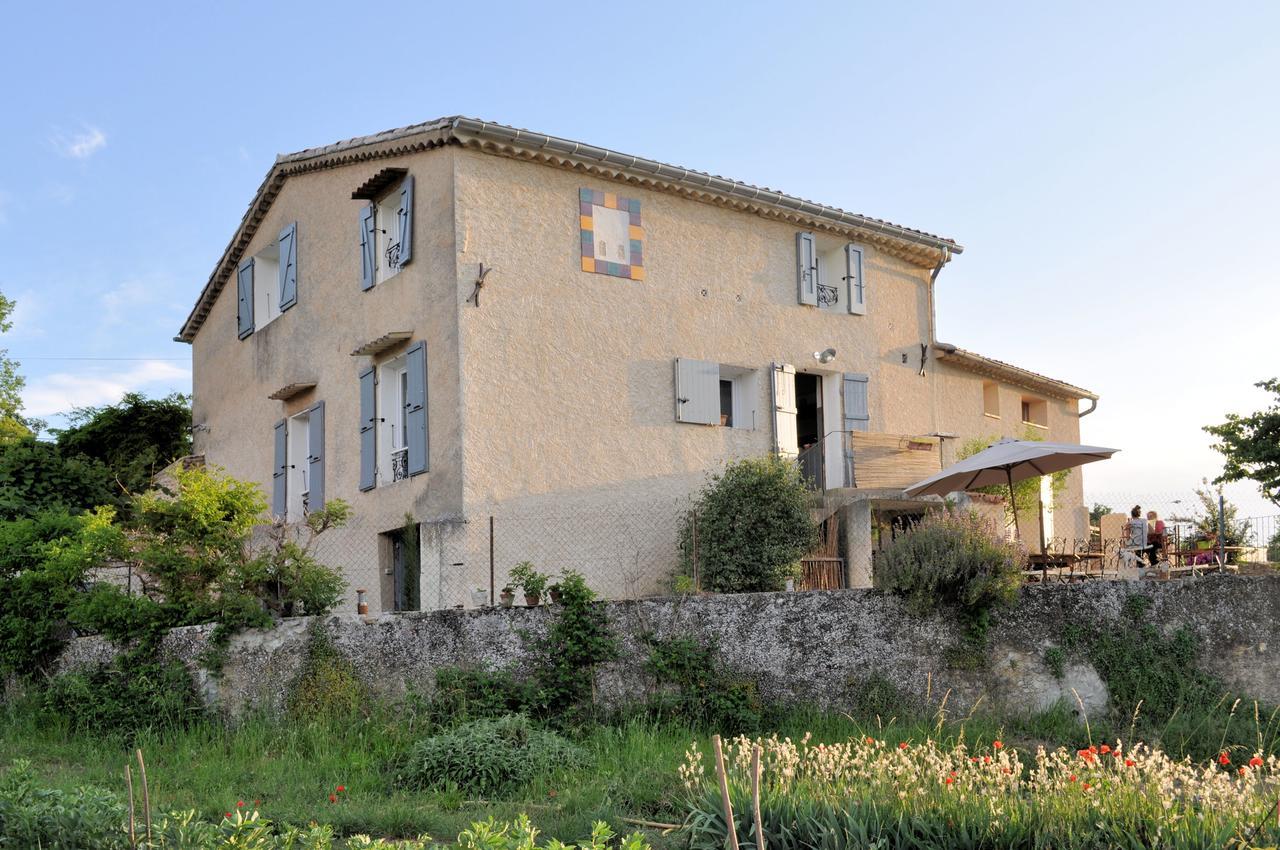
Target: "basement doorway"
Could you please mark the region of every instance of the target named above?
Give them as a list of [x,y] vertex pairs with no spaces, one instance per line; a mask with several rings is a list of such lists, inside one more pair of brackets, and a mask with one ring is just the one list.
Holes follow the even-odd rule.
[[382,595],[383,609],[395,612],[421,611],[421,560],[420,523],[407,523],[402,527],[382,534],[382,548],[384,562]]

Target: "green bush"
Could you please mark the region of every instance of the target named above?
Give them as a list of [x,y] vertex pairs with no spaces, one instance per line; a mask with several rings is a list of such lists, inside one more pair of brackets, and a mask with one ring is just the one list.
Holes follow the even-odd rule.
[[993,608],[1010,605],[1015,601],[1022,582],[1023,555],[1015,545],[1001,538],[996,529],[972,512],[960,513],[943,511],[930,514],[912,529],[894,539],[876,558],[873,580],[876,589],[903,597],[911,611],[923,615],[944,606],[954,606],[975,619]]
[[138,660],[126,656],[83,672],[65,674],[51,679],[39,694],[42,707],[51,721],[64,722],[77,732],[98,734],[121,733],[132,735],[144,729],[169,729],[185,727],[199,719],[203,711],[188,670],[179,663]]
[[68,456],[54,444],[29,438],[13,442],[0,441],[0,519],[14,519],[33,516],[51,509],[59,509],[75,512],[103,505],[115,505],[122,501],[123,495],[114,482],[109,470],[98,461],[79,456]]
[[534,710],[541,702],[536,684],[517,681],[511,672],[464,668],[440,668],[435,675],[435,690],[430,699],[429,711],[433,720],[443,723],[500,717],[511,714],[527,714]]
[[784,590],[786,579],[796,574],[799,562],[817,543],[817,528],[810,515],[810,496],[795,461],[771,455],[732,462],[706,484],[680,531],[683,573],[694,575],[695,561],[703,589],[724,593],[774,591]]
[[289,714],[296,719],[308,720],[349,717],[361,711],[367,703],[366,690],[352,663],[337,650],[318,618],[311,626],[305,659],[299,676],[290,689],[287,704]]
[[558,769],[579,767],[586,761],[583,752],[558,734],[538,727],[523,715],[509,715],[498,719],[472,721],[421,741],[412,747],[400,772],[400,782],[415,788],[440,788],[455,787],[467,793],[482,794],[500,794],[518,787],[536,777]]
[[80,787],[68,792],[41,786],[28,762],[18,761],[0,775],[0,848],[55,850],[122,850],[129,845],[124,829],[125,809],[111,793],[89,787]]
[[587,585],[582,575],[572,570],[565,570],[560,581],[561,600],[545,635],[533,638],[526,637],[526,647],[531,652],[539,698],[538,713],[562,725],[577,721],[587,710],[593,694],[595,670],[598,664],[616,659],[618,648],[607,619],[606,610]]
[[654,678],[658,690],[646,707],[647,711],[658,716],[678,719],[693,726],[730,734],[752,731],[761,724],[761,703],[754,682],[744,677],[739,677],[726,670],[719,658],[714,644],[704,644],[691,637],[672,637],[663,639],[649,638],[650,653],[644,667]]

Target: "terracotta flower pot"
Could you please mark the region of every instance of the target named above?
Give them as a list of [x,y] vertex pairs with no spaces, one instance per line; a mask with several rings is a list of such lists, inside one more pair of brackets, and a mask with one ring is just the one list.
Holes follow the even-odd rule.
[[524,598],[527,606],[531,608],[538,607],[540,600],[540,594],[525,594]]
[[562,593],[560,588],[557,584],[548,589],[550,600],[552,604],[559,604],[562,597]]
[[511,589],[507,588],[500,593],[500,600],[503,608],[512,608],[515,597],[514,593]]

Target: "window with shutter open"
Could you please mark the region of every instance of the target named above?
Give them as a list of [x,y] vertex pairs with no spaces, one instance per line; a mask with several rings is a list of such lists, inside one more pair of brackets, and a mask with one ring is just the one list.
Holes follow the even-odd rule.
[[287,421],[282,419],[274,427],[274,452],[273,481],[271,507],[273,516],[284,519],[287,515],[287,496],[288,462],[287,439],[288,434]]
[[[869,430],[868,384],[869,375],[853,373],[844,373],[843,381],[844,431],[849,432]],[[850,433],[842,434],[846,461],[846,486],[855,487],[853,447]]]
[[297,237],[297,223],[294,222],[280,232],[278,239],[279,310],[283,312],[297,303],[297,289],[298,252]]
[[816,239],[812,232],[798,232],[796,236],[796,257],[798,296],[798,303],[818,306],[818,289],[820,280]]
[[237,275],[238,308],[237,317],[238,338],[243,339],[254,333],[254,261],[252,257],[243,261],[238,268]]
[[863,252],[861,248],[849,242],[845,247],[845,278],[849,313],[859,315],[865,315],[867,311],[865,285],[863,274]]
[[359,372],[359,388],[360,410],[359,428],[360,448],[360,466],[359,489],[365,491],[373,489],[376,483],[377,418],[375,369],[371,366]]
[[308,455],[305,460],[308,470],[307,483],[308,487],[307,512],[323,509],[325,501],[325,410],[324,401],[319,401],[308,410]]
[[799,453],[798,428],[798,411],[796,395],[796,371],[793,365],[774,363],[772,369],[774,412],[775,446],[779,454],[790,457],[796,457]]
[[406,440],[408,452],[408,471],[410,476],[426,472],[429,466],[428,401],[427,376],[427,350],[424,342],[418,342],[405,352],[406,364],[405,403]]

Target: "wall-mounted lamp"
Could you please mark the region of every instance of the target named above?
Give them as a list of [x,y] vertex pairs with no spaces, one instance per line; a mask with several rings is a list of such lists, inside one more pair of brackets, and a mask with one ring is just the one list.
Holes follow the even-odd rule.
[[822,364],[830,363],[835,357],[837,352],[835,348],[828,348],[820,352],[814,352],[813,357],[816,361]]

